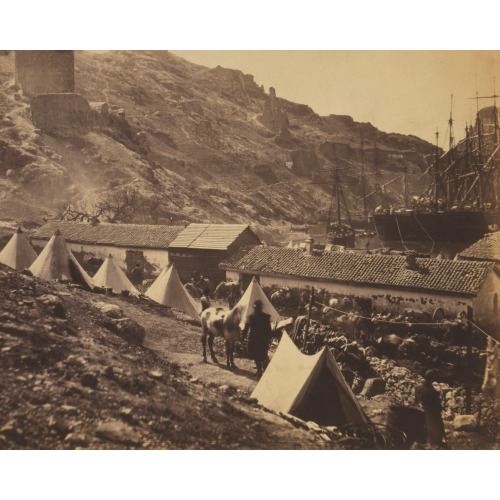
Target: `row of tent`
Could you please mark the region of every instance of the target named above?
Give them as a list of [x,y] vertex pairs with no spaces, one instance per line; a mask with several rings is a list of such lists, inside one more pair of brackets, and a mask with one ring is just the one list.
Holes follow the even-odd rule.
[[[52,280],[70,281],[91,290],[95,287],[110,288],[116,293],[127,291],[132,294],[139,295],[138,291],[129,280],[120,266],[116,264],[111,254],[106,259],[93,278],[89,276],[78,262],[71,251],[67,246],[59,230],[56,231],[38,257],[20,227],[0,253],[0,262],[16,270],[22,270],[28,268],[33,275],[43,279]],[[145,294],[148,297],[160,304],[179,309],[198,322],[200,318],[201,304],[192,297],[183,285],[173,264],[164,268]],[[246,320],[247,315],[251,313],[251,306],[258,299],[262,300],[264,312],[271,316],[271,322],[276,323],[282,319],[254,278],[237,305],[241,311],[242,321]]]
[[[289,413],[304,420],[312,420],[322,425],[369,424],[369,420],[345,380],[330,350],[326,347],[317,354],[310,356],[301,353],[287,334],[283,332],[282,338],[270,363],[253,392],[252,397],[268,408],[280,412]],[[133,294],[139,293],[110,254],[92,280],[77,261],[58,230],[54,234],[38,257],[20,228],[0,253],[0,262],[17,270],[29,269],[33,275],[41,278],[71,281],[91,289],[95,287],[112,288],[116,294],[125,290]],[[182,284],[175,267],[172,265],[163,269],[146,293],[148,297],[160,304],[179,309],[196,320],[200,320],[201,304],[193,299]],[[243,323],[251,310],[252,304],[258,299],[262,300],[264,312],[271,316],[271,322],[277,325],[282,318],[272,305],[258,283],[254,278],[236,306],[241,309]]]

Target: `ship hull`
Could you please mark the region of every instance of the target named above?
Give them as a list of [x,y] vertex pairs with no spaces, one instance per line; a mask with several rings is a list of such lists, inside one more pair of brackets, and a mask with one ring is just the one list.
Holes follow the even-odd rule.
[[455,212],[413,213],[373,214],[373,220],[376,231],[382,241],[388,241],[401,240],[410,242],[417,241],[456,242],[472,243],[482,238],[488,230],[488,223],[484,212],[460,211]]

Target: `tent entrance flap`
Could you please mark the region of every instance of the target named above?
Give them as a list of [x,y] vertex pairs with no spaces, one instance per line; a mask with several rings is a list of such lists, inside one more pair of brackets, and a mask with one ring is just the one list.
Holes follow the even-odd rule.
[[313,380],[308,390],[301,401],[289,412],[305,421],[314,421],[320,425],[327,426],[333,425],[339,426],[357,421],[359,417],[354,412],[350,412],[343,398],[338,389],[336,380],[325,364],[320,369],[315,381]]

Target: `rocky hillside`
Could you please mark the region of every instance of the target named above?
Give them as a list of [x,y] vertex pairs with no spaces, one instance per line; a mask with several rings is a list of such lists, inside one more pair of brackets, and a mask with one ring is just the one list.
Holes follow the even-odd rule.
[[[104,296],[81,291],[71,286],[47,282],[10,271],[0,264],[0,350],[1,354],[0,407],[0,449],[278,449],[282,448],[343,449],[343,445],[323,438],[317,433],[297,428],[278,416],[262,410],[245,394],[225,386],[225,392],[214,384],[205,384],[188,376],[179,366],[163,359],[150,349],[138,346],[145,334],[144,328],[129,318],[121,317],[120,308],[104,302]],[[147,308],[149,316],[173,315],[160,306],[143,302],[141,306]]]
[[433,154],[433,145],[415,137],[381,132],[369,123],[355,123],[350,116],[319,116],[305,104],[297,104],[279,98],[279,89],[266,92],[252,77],[236,70],[219,67],[210,69],[190,63],[165,51],[75,52],[75,89],[85,100],[71,102],[71,121],[51,113],[51,100],[29,100],[14,86],[14,57],[11,52],[0,56],[0,219],[35,224],[54,216],[70,203],[76,211],[92,212],[100,202],[122,200],[134,206],[121,216],[124,221],[163,223],[206,222],[251,222],[268,242],[279,241],[291,224],[313,223],[325,218],[330,203],[331,173],[324,171],[338,167],[350,210],[358,213],[362,207],[361,171],[363,155],[366,167],[370,208],[381,204],[381,192],[375,192],[375,185],[388,183],[385,195],[395,203],[402,201],[402,170],[408,168],[409,183],[418,195],[423,185],[421,179]]

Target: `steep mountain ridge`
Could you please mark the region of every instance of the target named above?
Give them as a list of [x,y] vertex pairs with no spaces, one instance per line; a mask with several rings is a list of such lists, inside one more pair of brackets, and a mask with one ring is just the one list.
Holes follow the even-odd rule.
[[[208,68],[191,63],[166,51],[141,51],[75,52],[75,91],[89,101],[93,116],[90,129],[75,128],[74,133],[64,136],[36,128],[30,119],[30,100],[22,95],[14,85],[13,54],[0,56],[0,208],[3,219],[40,222],[69,203],[91,207],[94,201],[133,190],[137,206],[126,221],[159,223],[216,222],[249,222],[269,242],[283,241],[290,224],[314,223],[325,217],[330,203],[331,173],[324,171],[338,166],[349,207],[354,212],[362,208],[361,170],[364,159],[367,178],[370,208],[380,203],[380,194],[374,188],[396,178],[402,179],[402,170],[407,167],[410,187],[414,182],[419,192],[422,181],[417,182],[428,167],[428,159],[435,153],[432,145],[415,137],[380,132],[369,123],[356,123],[351,117],[333,115],[321,117],[305,104],[297,104],[278,97],[273,88],[268,95],[248,74],[222,67]],[[394,202],[402,200],[401,179],[387,186],[385,195]]]

